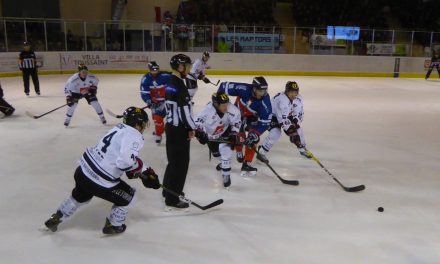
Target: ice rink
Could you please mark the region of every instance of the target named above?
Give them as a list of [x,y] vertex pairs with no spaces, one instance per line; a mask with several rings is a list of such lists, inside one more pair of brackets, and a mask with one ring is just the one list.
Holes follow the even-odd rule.
[[[139,191],[139,199],[127,217],[127,232],[113,237],[104,237],[101,231],[112,204],[96,198],[61,225],[57,233],[43,233],[38,229],[68,195],[74,186],[73,173],[86,146],[94,145],[105,132],[120,121],[107,115],[108,125],[102,125],[93,109],[82,99],[68,129],[63,126],[66,109],[62,109],[35,121],[25,115],[25,111],[40,114],[65,103],[63,87],[69,75],[54,76],[40,76],[42,96],[25,98],[21,78],[2,78],[1,83],[7,100],[17,109],[14,116],[0,120],[0,164],[1,190],[0,263],[134,263],[388,263],[440,263],[440,82],[415,79],[315,77],[267,77],[271,96],[284,89],[285,81],[297,80],[305,102],[305,119],[302,125],[309,148],[338,179],[348,186],[366,184],[366,190],[359,193],[346,193],[313,161],[302,158],[285,135],[269,154],[272,166],[286,179],[299,179],[300,186],[283,185],[264,164],[256,163],[259,172],[255,178],[244,178],[239,175],[240,166],[234,158],[230,191],[223,189],[220,174],[215,170],[216,160],[208,161],[208,148],[193,140],[191,147],[191,163],[185,190],[186,196],[203,205],[222,197],[225,203],[208,212],[192,207],[188,213],[166,213],[159,191],[144,188],[139,180],[125,180]],[[100,75],[98,97],[103,107],[118,113],[132,105],[143,106],[138,90],[141,75]],[[145,133],[145,145],[140,157],[147,163],[151,164],[162,178],[166,164],[165,145],[157,146],[152,142],[152,125]],[[216,87],[202,84],[195,99],[197,113],[209,100]],[[253,76],[211,76],[211,80],[251,82]],[[379,206],[386,208],[382,214],[376,210]]]

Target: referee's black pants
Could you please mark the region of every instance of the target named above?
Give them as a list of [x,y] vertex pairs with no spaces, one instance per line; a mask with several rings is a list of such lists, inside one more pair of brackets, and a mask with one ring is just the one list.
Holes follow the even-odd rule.
[[33,68],[29,68],[29,69],[24,68],[23,70],[22,68],[22,73],[24,85],[24,92],[27,94],[29,94],[29,87],[30,85],[29,80],[31,76],[33,83],[35,91],[37,94],[40,93],[39,79],[38,78],[37,69]]
[[[180,194],[182,193],[184,186],[187,174],[190,158],[190,140],[188,140],[188,131],[185,127],[181,126],[176,127],[172,125],[167,124],[165,129],[166,137],[166,149],[168,161],[168,164],[165,171],[163,182],[163,186]],[[163,190],[166,205],[172,206],[179,202],[179,198],[170,194]]]

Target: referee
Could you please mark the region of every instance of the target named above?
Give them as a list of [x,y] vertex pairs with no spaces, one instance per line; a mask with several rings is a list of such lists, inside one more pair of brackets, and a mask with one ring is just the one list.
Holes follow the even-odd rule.
[[36,60],[36,56],[33,50],[31,50],[31,46],[29,42],[25,41],[23,50],[19,53],[19,67],[22,72],[23,79],[24,85],[24,91],[27,97],[29,94],[29,78],[31,75],[36,94],[40,96],[40,90],[38,77],[37,70]]
[[[168,161],[163,181],[163,185],[167,188],[177,193],[182,194],[187,174],[190,157],[190,141],[194,136],[195,124],[192,115],[192,108],[191,99],[187,89],[191,88],[189,80],[186,77],[191,69],[191,59],[187,56],[183,54],[177,54],[172,57],[170,63],[173,73],[166,89],[166,107],[167,111],[166,130],[166,149]],[[166,211],[189,208],[189,204],[170,194],[164,190],[163,195],[165,198]]]

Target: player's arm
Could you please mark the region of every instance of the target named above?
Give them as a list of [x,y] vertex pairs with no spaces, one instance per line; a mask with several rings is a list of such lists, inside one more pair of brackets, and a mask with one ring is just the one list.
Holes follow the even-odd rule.
[[192,116],[190,106],[190,102],[188,102],[183,89],[179,89],[177,93],[177,97],[176,99],[179,117],[184,124],[187,129],[191,131],[195,130],[196,126]]
[[23,52],[20,52],[19,57],[19,69],[22,70],[23,69],[22,66],[23,58],[24,60]]
[[146,106],[150,106],[152,102],[151,99],[151,92],[150,87],[151,83],[151,79],[146,76],[144,76],[141,81],[140,88],[140,92],[142,100],[148,105]]
[[234,133],[238,133],[240,132],[240,128],[242,123],[241,119],[241,115],[240,111],[235,105],[231,104],[230,104],[228,112],[229,116],[230,122],[231,131]]
[[243,96],[247,91],[249,85],[245,83],[229,82],[222,82],[220,84],[217,92],[224,92],[229,95],[232,96]]
[[261,103],[257,111],[258,121],[257,125],[255,129],[260,135],[264,133],[270,126],[271,121],[272,117],[272,108],[269,96],[267,95],[266,95],[261,102]]
[[136,174],[141,172],[143,167],[143,162],[138,156],[139,152],[143,145],[142,137],[133,135],[125,134],[121,141],[121,146],[119,154],[116,160],[116,165],[120,170],[125,172],[130,179],[136,177]]
[[99,80],[95,75],[92,75],[91,79],[92,83],[90,87],[89,86],[89,90],[88,92],[93,95],[96,95],[97,93],[98,86]]

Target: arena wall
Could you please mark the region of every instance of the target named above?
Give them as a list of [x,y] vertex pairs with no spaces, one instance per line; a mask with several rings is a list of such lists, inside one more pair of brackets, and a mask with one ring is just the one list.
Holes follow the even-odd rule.
[[[398,58],[394,57],[364,56],[307,55],[276,54],[213,53],[209,63],[212,67],[208,73],[214,75],[245,75],[249,74],[274,75],[292,75],[366,77],[395,77],[395,69],[396,59],[400,59],[399,68],[399,77],[422,77],[425,73],[425,58],[406,57]],[[86,63],[92,71],[103,73],[145,73],[147,61],[155,60],[161,65],[163,70],[169,70],[169,58],[176,53],[166,52],[37,52],[37,57],[41,64],[40,74],[58,74],[71,73],[79,63]],[[11,52],[9,53],[0,53],[0,76],[16,76],[20,74],[18,70],[18,53]],[[186,53],[194,59],[202,55],[199,53]]]

